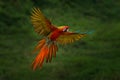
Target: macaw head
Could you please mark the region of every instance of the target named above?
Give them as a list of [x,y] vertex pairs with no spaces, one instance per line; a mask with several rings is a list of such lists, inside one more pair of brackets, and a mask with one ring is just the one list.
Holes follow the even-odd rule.
[[69,30],[69,26],[60,26],[59,29],[64,32],[67,32]]

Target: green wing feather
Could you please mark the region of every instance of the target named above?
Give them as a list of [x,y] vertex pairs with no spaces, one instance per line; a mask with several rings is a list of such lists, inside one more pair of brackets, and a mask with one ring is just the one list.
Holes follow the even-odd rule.
[[56,29],[51,23],[42,13],[39,8],[33,8],[31,19],[32,23],[34,27],[35,31],[36,32],[40,35],[42,35],[46,36],[52,31],[55,29]]
[[82,34],[70,32],[63,32],[63,34],[59,36],[59,39],[58,37],[56,41],[61,44],[64,44],[71,43],[84,37],[85,35],[86,37],[86,34]]

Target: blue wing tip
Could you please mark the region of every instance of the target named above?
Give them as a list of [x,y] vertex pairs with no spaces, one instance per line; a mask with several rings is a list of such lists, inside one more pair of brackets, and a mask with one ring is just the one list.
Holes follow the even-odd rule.
[[94,31],[93,30],[91,31],[86,32],[86,34],[92,34]]
[[84,34],[91,34],[95,31],[93,30],[85,32],[76,31],[77,33]]

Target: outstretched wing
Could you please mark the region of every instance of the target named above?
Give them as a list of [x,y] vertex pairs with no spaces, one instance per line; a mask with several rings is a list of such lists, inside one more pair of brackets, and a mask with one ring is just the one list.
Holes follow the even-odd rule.
[[64,32],[55,40],[59,43],[64,44],[71,43],[75,41],[80,39],[86,35],[87,34],[82,34],[70,32]]
[[36,32],[40,35],[42,35],[46,36],[52,31],[56,29],[51,23],[42,13],[39,8],[33,8],[31,19],[32,23],[34,27],[35,31]]

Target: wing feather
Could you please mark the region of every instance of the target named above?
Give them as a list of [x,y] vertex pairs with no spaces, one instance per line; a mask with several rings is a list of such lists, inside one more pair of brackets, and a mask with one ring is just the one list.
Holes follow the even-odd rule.
[[56,29],[56,27],[54,27],[51,23],[42,13],[39,8],[33,8],[32,15],[31,16],[31,20],[34,27],[35,31],[36,32],[40,35],[42,35],[46,36],[52,31]]
[[71,43],[75,41],[80,39],[86,35],[87,34],[82,34],[70,32],[64,32],[55,40],[59,43],[64,44]]

